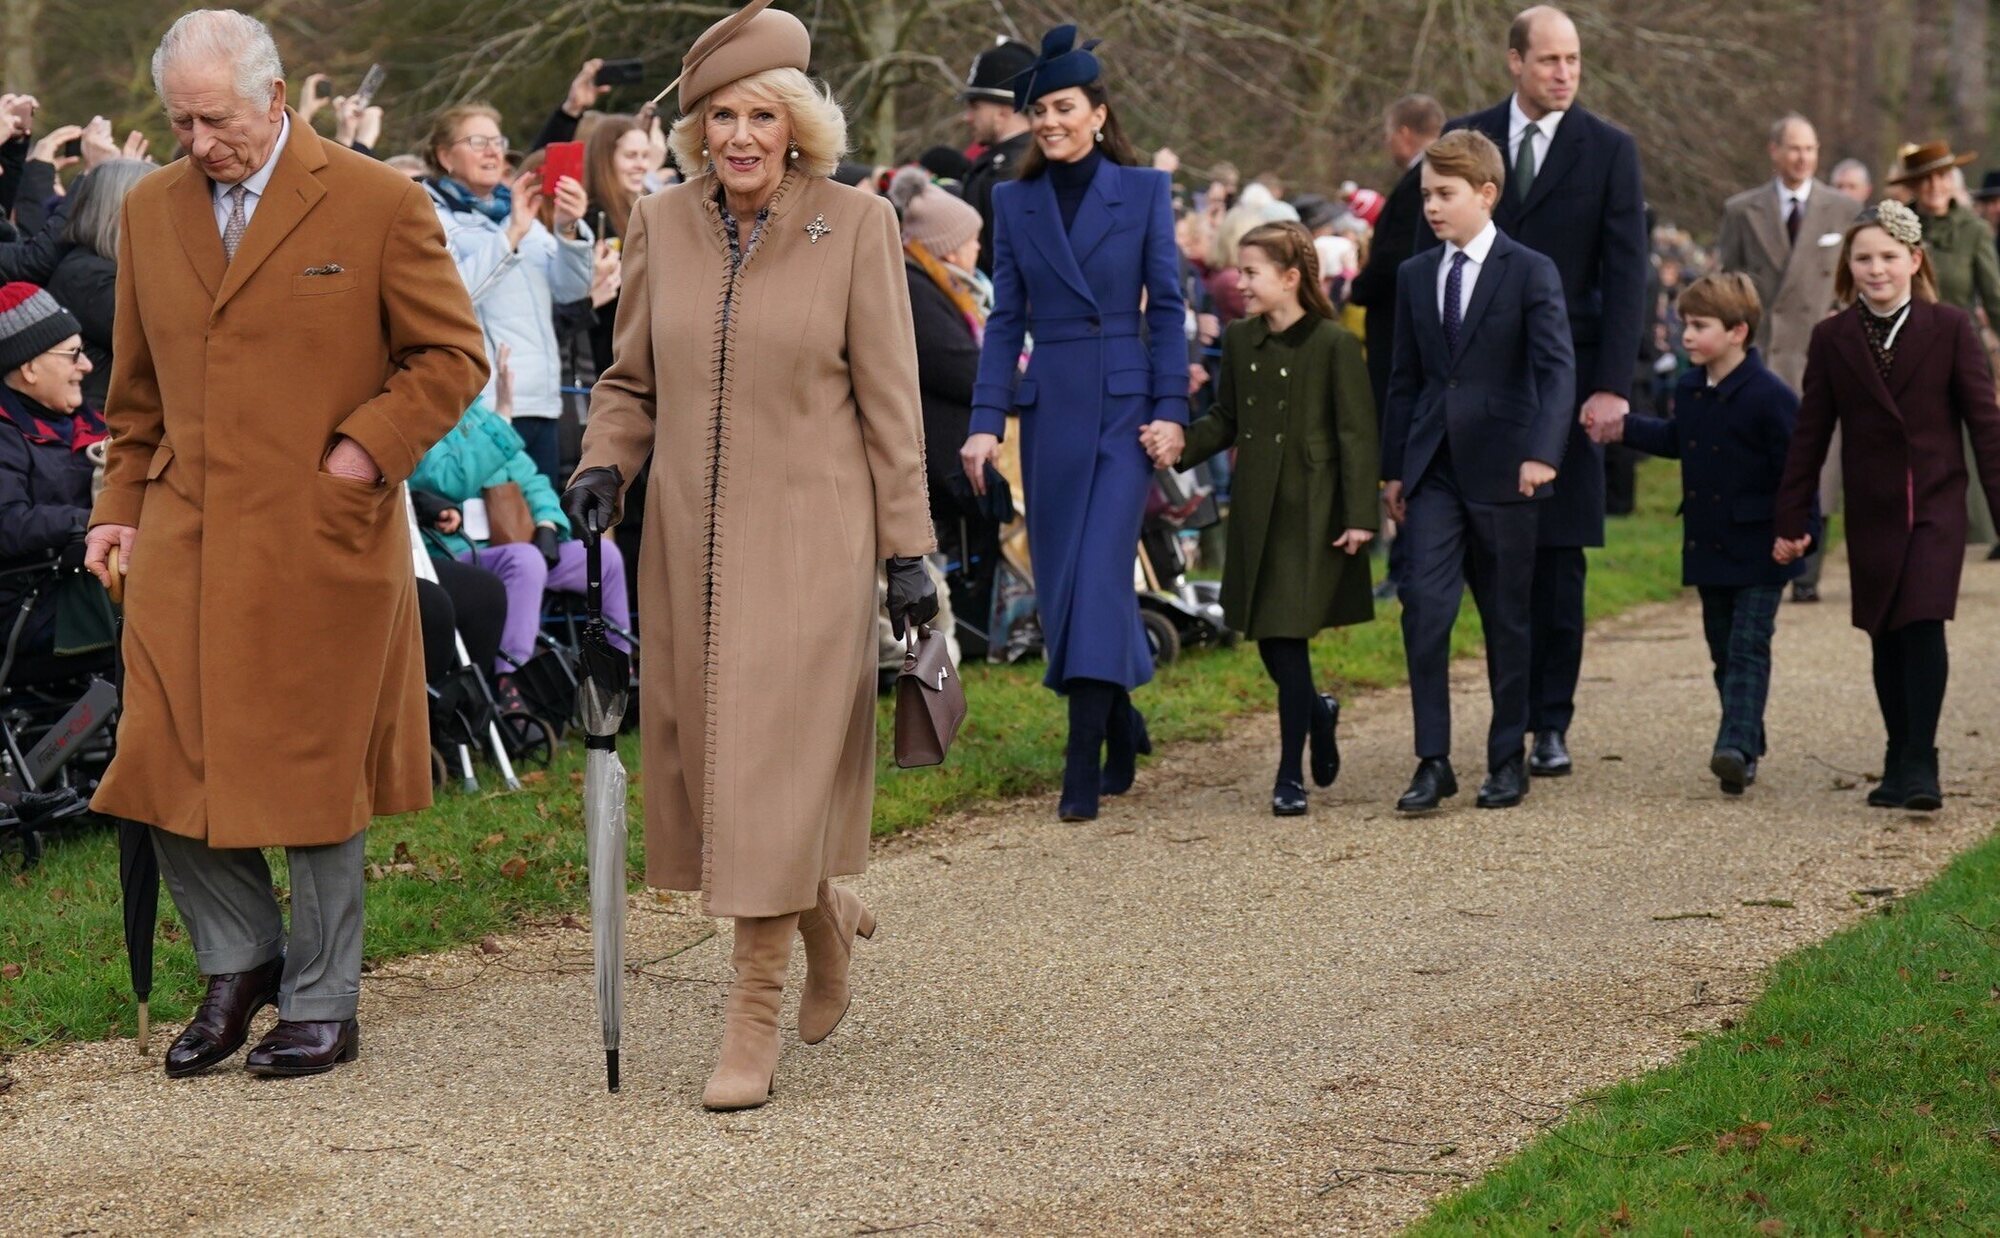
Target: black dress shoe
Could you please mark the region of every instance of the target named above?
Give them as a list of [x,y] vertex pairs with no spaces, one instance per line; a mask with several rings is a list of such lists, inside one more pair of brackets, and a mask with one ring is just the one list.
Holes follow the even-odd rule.
[[249,1054],[246,1065],[250,1073],[263,1077],[294,1077],[325,1073],[338,1064],[356,1060],[359,1050],[358,1020],[351,1018],[346,1020],[310,1022],[280,1020]]
[[1528,766],[1530,773],[1536,777],[1562,777],[1572,774],[1572,761],[1566,746],[1566,735],[1560,731],[1545,731],[1537,734]]
[[1721,747],[1713,753],[1710,764],[1711,771],[1718,779],[1721,791],[1726,795],[1740,796],[1753,779],[1754,762],[1741,751],[1732,747]]
[[1745,786],[1756,785],[1759,762],[1757,758],[1752,758],[1747,762],[1745,774]]
[[1308,812],[1308,798],[1304,785],[1295,781],[1280,779],[1275,784],[1272,799],[1272,811],[1274,816],[1283,817],[1302,816]]
[[1331,787],[1339,776],[1341,761],[1337,740],[1337,726],[1340,708],[1339,701],[1330,694],[1320,694],[1318,698],[1320,709],[1316,710],[1310,731],[1311,766],[1314,783],[1321,788]]
[[1528,780],[1523,771],[1521,758],[1515,757],[1490,772],[1477,794],[1476,805],[1482,809],[1497,809],[1510,808],[1521,803],[1528,789]]
[[282,956],[250,971],[209,976],[207,992],[192,1021],[167,1051],[164,1061],[166,1075],[174,1079],[196,1075],[233,1056],[245,1043],[251,1020],[260,1009],[276,1002],[283,970]]
[[1791,589],[1791,601],[1797,603],[1817,603],[1820,599],[1817,587],[1813,585],[1794,583]]
[[1422,758],[1419,763],[1408,789],[1395,805],[1398,811],[1407,813],[1426,812],[1437,808],[1443,799],[1456,795],[1458,788],[1452,768],[1447,758]]

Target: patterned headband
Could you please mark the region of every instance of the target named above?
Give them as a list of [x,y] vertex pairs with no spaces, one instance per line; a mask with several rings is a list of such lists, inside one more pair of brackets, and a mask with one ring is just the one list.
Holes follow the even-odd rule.
[[1916,214],[1910,207],[1892,199],[1886,199],[1862,217],[1865,221],[1879,227],[1897,241],[1914,248],[1920,245],[1923,239],[1921,222]]

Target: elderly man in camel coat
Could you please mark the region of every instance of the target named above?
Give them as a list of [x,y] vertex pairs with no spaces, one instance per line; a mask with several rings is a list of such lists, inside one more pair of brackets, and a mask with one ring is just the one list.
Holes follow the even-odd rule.
[[[481,389],[488,372],[479,328],[425,192],[396,171],[323,140],[287,108],[278,51],[261,23],[229,10],[186,14],[167,33],[153,59],[155,84],[186,156],[144,179],[127,198],[120,243],[106,485],[92,515],[88,566],[108,580],[108,551],[120,549],[126,579],[125,684],[117,754],[93,802],[97,811],[150,824],[164,876],[210,983],[199,1012],[165,1059],[169,1076],[198,1074],[235,1054],[260,1007],[276,1002],[280,1020],[249,1056],[249,1069],[263,1075],[318,1074],[357,1053],[364,835],[371,818],[429,805],[427,716],[410,548],[399,485]],[[261,851],[288,848],[292,917],[289,945]]]

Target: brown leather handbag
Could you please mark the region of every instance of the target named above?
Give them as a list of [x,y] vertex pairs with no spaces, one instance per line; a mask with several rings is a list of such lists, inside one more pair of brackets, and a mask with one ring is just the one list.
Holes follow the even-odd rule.
[[531,542],[534,536],[535,522],[520,485],[512,481],[485,488],[483,493],[489,532],[488,543],[495,546]]
[[942,765],[968,710],[961,678],[950,657],[945,634],[926,625],[909,633],[905,660],[898,677],[895,725],[895,754],[898,767],[913,768]]

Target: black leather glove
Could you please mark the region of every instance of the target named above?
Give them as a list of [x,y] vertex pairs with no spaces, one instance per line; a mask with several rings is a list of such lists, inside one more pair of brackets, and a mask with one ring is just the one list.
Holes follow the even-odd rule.
[[887,609],[895,638],[902,639],[907,629],[927,623],[938,614],[939,606],[936,590],[922,559],[917,556],[886,559],[887,589]]
[[576,477],[562,495],[561,506],[571,525],[572,534],[582,540],[592,533],[602,533],[610,527],[623,484],[619,469],[611,466],[599,466],[584,471]]
[[544,525],[536,525],[532,542],[550,568],[556,567],[560,558],[560,539],[556,528]]

